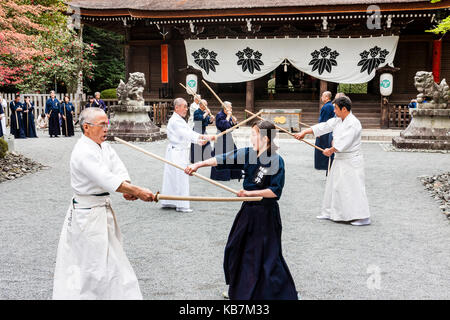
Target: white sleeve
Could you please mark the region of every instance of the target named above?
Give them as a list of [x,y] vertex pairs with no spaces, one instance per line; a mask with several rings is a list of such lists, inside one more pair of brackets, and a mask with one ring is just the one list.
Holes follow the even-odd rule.
[[332,132],[337,124],[338,118],[332,118],[328,120],[329,121],[319,123],[311,127],[313,131],[315,137],[318,137],[328,133]]
[[98,157],[91,153],[84,153],[82,159],[78,157],[77,166],[79,171],[84,173],[93,183],[97,185],[111,193],[114,193],[119,187],[125,179],[119,175],[112,173],[101,161]]

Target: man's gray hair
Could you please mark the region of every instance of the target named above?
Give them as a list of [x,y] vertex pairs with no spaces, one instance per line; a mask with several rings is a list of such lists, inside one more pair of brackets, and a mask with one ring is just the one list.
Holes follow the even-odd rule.
[[101,93],[100,92],[96,92],[95,91],[94,96],[101,95]]
[[228,109],[228,107],[232,107],[232,103],[228,101],[224,101],[223,103]]
[[183,98],[176,98],[173,103],[174,103],[174,107],[180,106],[184,104],[188,105],[187,104],[187,103],[185,99]]
[[203,106],[207,106],[208,105],[207,100],[203,99],[202,98],[200,102]]
[[322,93],[324,94],[322,95],[324,95],[329,99],[331,100],[332,96],[332,93],[330,91],[326,91]]
[[80,126],[83,133],[84,133],[84,130],[83,125],[88,122],[91,123],[95,120],[98,115],[104,115],[105,113],[102,108],[90,107],[92,108],[87,108],[81,112],[79,120]]

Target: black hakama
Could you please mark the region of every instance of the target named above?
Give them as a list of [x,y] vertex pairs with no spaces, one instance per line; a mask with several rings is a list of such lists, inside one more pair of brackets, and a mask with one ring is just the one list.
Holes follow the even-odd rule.
[[[215,141],[214,145],[214,149],[211,156],[223,154],[237,149],[232,136],[231,132],[220,137]],[[211,170],[210,178],[214,180],[221,181],[228,181],[232,179],[241,179],[242,175],[242,171],[239,169],[230,169],[226,168],[220,169],[217,167],[212,167]],[[231,118],[228,122],[226,119],[227,116],[222,109],[216,116],[216,126],[218,130],[217,133],[222,132],[230,128],[235,125]]]
[[23,112],[21,111],[15,111],[19,108],[22,108],[23,110],[23,106],[20,102],[16,103],[12,100],[10,103],[10,109],[11,113],[10,120],[10,133],[17,139],[22,138],[26,138],[25,132],[24,129],[23,116]]
[[[265,198],[259,202],[244,202],[235,219],[229,235],[224,254],[224,270],[226,283],[230,286],[228,293],[231,300],[297,300],[298,298],[294,282],[283,256],[281,241],[282,227],[279,208],[277,200],[281,197],[285,179],[284,160],[276,153],[269,156],[265,153],[258,158],[253,150],[249,148],[242,148],[224,155],[215,156],[218,161],[229,163],[221,166],[232,168],[242,168],[245,173],[243,188],[248,191],[270,189],[278,198]],[[242,161],[246,162],[240,165],[238,161]]]
[[230,232],[225,250],[224,263],[224,268],[226,283],[230,285],[228,293],[231,300],[297,300],[298,296],[292,276],[282,254],[281,239],[282,228],[279,207],[276,200],[264,199],[260,202],[244,202],[234,221],[232,228]]
[[[64,136],[74,136],[74,130],[73,117],[72,112],[74,111],[74,107],[72,103],[69,102],[68,104],[64,103],[61,103],[61,108],[60,110],[61,116],[66,116],[66,120],[65,121],[63,117],[61,120],[61,131]],[[66,129],[66,122],[67,124],[67,132]]]
[[23,118],[24,124],[25,129],[24,129],[26,137],[35,138],[37,137],[34,115],[34,104],[30,102],[30,105],[27,105],[27,103],[24,103],[24,110],[28,110],[28,112],[24,112],[23,114]]
[[49,135],[52,136],[57,136],[61,134],[60,129],[59,115],[60,113],[60,104],[57,98],[53,99],[49,98],[46,102],[46,106],[45,111],[46,114],[50,114],[49,122],[48,127],[49,125]]
[[[325,156],[320,150],[315,149],[314,160],[314,165],[315,169],[320,170],[328,170],[329,157]],[[329,101],[322,106],[319,117],[318,122],[325,122],[334,117],[335,116],[334,112],[334,108],[333,104]],[[323,149],[332,148],[332,142],[333,138],[332,133],[329,133],[316,138],[315,145]],[[331,163],[334,158],[334,153],[331,157]]]

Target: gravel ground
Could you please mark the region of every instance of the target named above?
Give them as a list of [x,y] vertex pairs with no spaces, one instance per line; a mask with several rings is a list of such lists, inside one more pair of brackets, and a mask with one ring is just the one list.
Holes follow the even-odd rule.
[[[430,153],[387,152],[377,143],[364,143],[363,148],[366,164],[366,186],[373,223],[369,226],[357,227],[346,224],[318,220],[314,217],[319,214],[325,185],[325,173],[313,169],[313,151],[311,147],[290,139],[282,139],[280,143],[280,152],[286,163],[286,183],[280,203],[283,228],[283,252],[302,299],[450,299],[450,279],[448,275],[450,232],[449,220],[440,213],[439,205],[428,195],[417,177],[423,175],[437,175],[450,168],[449,154]],[[125,250],[136,273],[145,299],[221,299],[221,292],[226,289],[222,267],[224,246],[233,221],[240,205],[219,203],[213,205],[201,202],[190,204],[196,210],[190,214],[161,210],[156,203],[127,202],[118,195],[113,195],[112,200],[124,238]],[[57,245],[65,214],[72,194],[69,173],[69,157],[77,137],[51,139],[43,135],[38,139],[16,140],[16,150],[24,155],[49,167],[37,173],[0,184],[0,299],[50,299]],[[113,144],[128,169],[135,184],[146,186],[156,192],[161,189],[163,164],[123,145]],[[226,192],[192,176],[191,181],[191,195],[231,196]],[[166,141],[138,145],[164,157]],[[242,185],[235,181],[224,183],[236,189]],[[199,172],[209,176],[209,169],[203,168]]]

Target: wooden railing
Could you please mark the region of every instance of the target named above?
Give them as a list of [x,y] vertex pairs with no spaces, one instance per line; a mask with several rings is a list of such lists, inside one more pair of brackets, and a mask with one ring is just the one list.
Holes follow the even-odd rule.
[[411,116],[409,112],[408,104],[406,103],[402,103],[404,104],[393,104],[389,106],[389,128],[406,128],[409,124],[411,120]]

